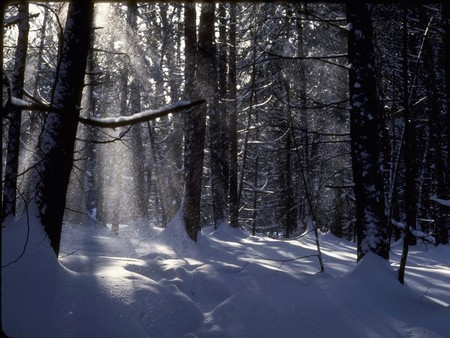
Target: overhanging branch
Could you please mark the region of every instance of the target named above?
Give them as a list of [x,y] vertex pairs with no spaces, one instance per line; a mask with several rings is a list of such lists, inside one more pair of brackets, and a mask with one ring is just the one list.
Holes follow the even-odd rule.
[[180,112],[194,107],[201,104],[205,103],[207,101],[203,100],[192,101],[194,102],[184,101],[179,101],[172,105],[155,110],[148,110],[134,114],[130,116],[125,116],[105,118],[86,118],[80,117],[79,120],[82,123],[86,125],[104,128],[115,128],[119,127],[132,125],[156,119],[157,118],[168,115],[168,114]]
[[[179,101],[174,104],[154,110],[148,110],[134,114],[130,116],[109,117],[103,118],[95,118],[93,117],[89,118],[79,117],[79,122],[89,126],[104,128],[114,128],[126,126],[130,126],[136,124],[149,121],[168,115],[168,114],[181,112],[192,108],[201,104],[206,103],[206,100],[202,99],[194,101]],[[35,102],[31,102],[13,97],[10,97],[8,101],[4,103],[3,107],[6,112],[8,107],[12,107],[23,110],[48,111],[59,112],[53,108],[53,109],[47,104],[42,103],[33,98]]]

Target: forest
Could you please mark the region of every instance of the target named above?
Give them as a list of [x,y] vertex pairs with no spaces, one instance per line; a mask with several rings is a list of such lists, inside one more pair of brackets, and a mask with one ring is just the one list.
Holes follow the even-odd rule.
[[118,241],[133,229],[152,232],[178,224],[182,225],[184,245],[201,245],[204,229],[227,229],[277,242],[311,240],[322,273],[325,269],[320,240],[324,233],[354,244],[356,262],[362,261],[369,252],[386,260],[398,255],[397,278],[403,285],[409,252],[420,246],[448,248],[450,224],[450,2],[379,3],[227,2],[101,2],[89,1],[62,2],[5,1],[0,5],[2,84],[0,194],[2,232],[13,222],[34,218],[40,224],[56,257],[62,257],[66,229],[94,226]]

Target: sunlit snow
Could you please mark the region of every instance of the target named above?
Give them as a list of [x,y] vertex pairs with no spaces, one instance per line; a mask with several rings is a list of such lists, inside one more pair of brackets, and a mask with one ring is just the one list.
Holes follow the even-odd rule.
[[62,249],[59,261],[52,254],[46,236],[31,212],[29,228],[25,218],[17,223],[7,219],[3,244],[3,285],[3,308],[4,328],[10,336],[21,337],[376,337],[446,337],[450,331],[450,267],[450,248],[446,246],[435,247],[421,244],[410,249],[405,286],[398,283],[396,273],[401,243],[394,243],[391,264],[370,253],[356,266],[355,244],[325,233],[320,236],[326,272],[320,274],[313,237],[308,236],[295,240],[279,240],[261,236],[252,236],[223,224],[217,231],[210,227],[204,228],[197,244],[186,239],[180,221],[175,219],[166,230],[141,225],[122,227],[120,237],[113,236],[107,228],[91,224],[64,226]]

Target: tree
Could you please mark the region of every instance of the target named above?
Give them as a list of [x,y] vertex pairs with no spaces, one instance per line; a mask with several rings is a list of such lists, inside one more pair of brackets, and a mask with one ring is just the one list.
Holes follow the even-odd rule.
[[379,137],[379,111],[378,94],[376,84],[371,8],[369,4],[352,2],[347,4],[347,19],[349,23],[348,46],[348,57],[350,66],[349,75],[349,91],[351,107],[350,125],[352,161],[356,209],[357,253],[359,261],[369,252],[373,252],[385,259],[389,259],[389,240],[386,222],[384,199],[383,178]]
[[[426,8],[421,6],[418,10],[418,15],[421,23],[424,28],[422,53],[423,55],[423,69],[425,73],[422,81],[427,99],[427,104],[422,108],[429,120],[429,140],[433,175],[432,186],[434,194],[438,199],[445,200],[449,198],[449,188],[446,179],[446,169],[445,156],[446,136],[444,130],[445,124],[441,122],[447,118],[444,105],[445,100],[440,99],[439,94],[440,71],[436,64],[439,59],[435,55],[435,50],[442,50],[442,48],[434,42],[430,26],[434,17],[429,18],[427,14]],[[434,233],[436,244],[449,244],[448,230],[446,224],[446,213],[445,208],[437,203],[434,206]],[[416,153],[416,149],[412,149],[411,153]],[[414,165],[410,170],[416,169]],[[425,196],[430,200],[431,196]],[[443,84],[444,89],[446,84]],[[430,204],[429,209],[432,209]],[[415,128],[411,130],[414,132]]]
[[450,148],[450,61],[449,63],[450,57],[450,3],[444,1],[442,10],[444,30],[444,44],[445,76],[445,84],[446,94],[445,100],[446,108],[446,131],[447,143],[446,145],[447,149],[447,168],[446,177],[447,183],[450,182],[450,154],[449,156]]
[[219,106],[218,87],[217,51],[215,45],[215,30],[214,26],[215,18],[215,5],[211,3],[203,3],[201,9],[198,42],[199,62],[197,79],[203,78],[203,92],[208,101],[209,133],[210,155],[211,181],[211,189],[213,208],[213,217],[214,225],[217,227],[220,222],[224,220],[224,185],[223,168],[225,164],[223,159],[222,146],[222,141],[221,122]]
[[[10,215],[15,215],[16,211],[16,199],[17,181],[19,158],[20,131],[21,125],[21,110],[17,108],[11,108],[9,112],[9,126],[7,152],[7,156],[5,172],[5,179],[3,205],[3,217]],[[18,5],[19,29],[15,54],[14,69],[11,84],[11,96],[21,99],[23,98],[25,69],[28,45],[29,18],[28,9],[28,4],[22,3]]]
[[403,10],[403,21],[402,25],[403,37],[403,49],[402,53],[403,59],[403,77],[402,81],[403,87],[403,102],[405,131],[404,135],[405,143],[404,157],[405,165],[405,212],[406,224],[403,239],[403,247],[399,270],[399,281],[403,284],[408,253],[410,244],[413,244],[411,231],[416,228],[417,204],[416,181],[415,177],[416,173],[416,148],[415,121],[412,117],[409,101],[409,83],[408,50],[408,25],[406,4]]
[[64,33],[64,38],[54,92],[45,125],[45,129],[41,137],[39,149],[40,162],[37,167],[38,175],[36,201],[38,206],[40,219],[49,237],[51,246],[57,256],[59,252],[63,217],[66,203],[66,194],[73,163],[73,155],[81,101],[88,51],[90,44],[91,28],[93,16],[93,3],[88,0],[77,0],[70,3]]
[[229,110],[229,121],[228,125],[229,129],[229,191],[230,225],[233,227],[239,227],[239,207],[238,184],[238,148],[237,125],[237,106],[236,61],[236,47],[237,42],[236,37],[237,24],[236,17],[236,4],[230,4],[230,25],[229,42],[230,46],[229,57],[229,73],[228,73],[230,109]]
[[[183,217],[186,230],[190,238],[195,241],[197,240],[197,234],[201,227],[201,215],[200,208],[203,173],[204,145],[206,122],[206,107],[200,107],[185,116],[185,153],[184,158],[185,178],[185,182],[183,202]],[[197,73],[197,56],[196,43],[197,39],[196,28],[196,10],[194,4],[185,4],[185,91],[185,98],[191,98],[197,95],[195,84],[195,77]]]

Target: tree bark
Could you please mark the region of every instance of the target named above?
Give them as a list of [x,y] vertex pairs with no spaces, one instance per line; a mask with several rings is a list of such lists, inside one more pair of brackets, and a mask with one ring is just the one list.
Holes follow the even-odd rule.
[[221,142],[222,147],[221,151],[222,175],[222,182],[224,194],[224,202],[226,206],[228,204],[229,182],[230,177],[229,172],[230,165],[229,161],[230,155],[230,150],[229,140],[231,132],[229,124],[229,120],[227,112],[227,88],[227,76],[228,78],[227,69],[228,56],[227,37],[227,26],[226,9],[225,4],[218,4],[218,11],[217,15],[219,27],[217,54],[218,92],[218,113],[220,122]]
[[[450,195],[448,184],[450,183],[450,3],[447,1],[443,3],[442,13],[443,17],[444,33],[444,51],[445,75],[446,101],[446,127],[447,135],[446,133],[447,143],[446,145],[447,149],[447,168],[446,173],[447,191]],[[447,233],[447,244],[448,242],[448,231]]]
[[[144,152],[141,131],[142,127],[139,124],[132,127],[131,131],[132,135],[132,158],[131,171],[133,176],[134,194],[134,204],[136,208],[135,212],[141,220],[146,220],[148,216],[148,199],[146,195],[145,186],[144,168],[145,162]],[[141,111],[141,95],[140,88],[137,77],[135,75],[129,85],[130,97],[130,113],[132,114]],[[128,24],[131,29],[130,35],[131,45],[137,44],[137,30],[138,7],[136,2],[129,2],[128,7],[127,18]],[[138,70],[134,69],[134,73],[138,73]]]
[[[434,178],[433,182],[437,198],[442,199],[449,199],[449,188],[446,179],[444,151],[446,145],[445,142],[444,124],[442,123],[447,117],[444,107],[440,105],[439,92],[437,85],[438,81],[434,54],[434,49],[433,42],[430,36],[424,35],[423,48],[423,61],[426,73],[424,80],[428,103],[424,109],[428,117],[430,134],[430,141],[433,164]],[[435,217],[434,228],[436,244],[449,244],[448,230],[446,227],[446,208],[436,203],[435,206]],[[429,20],[424,9],[419,12],[419,18],[424,27],[429,27]],[[412,126],[414,134],[416,128]],[[426,196],[429,202],[430,195]],[[449,63],[449,60],[443,62]]]
[[238,182],[238,151],[237,128],[237,106],[236,61],[236,4],[230,4],[230,33],[229,70],[228,76],[229,78],[229,100],[230,104],[229,115],[229,189],[230,226],[234,227],[239,227],[239,205]]
[[[1,30],[0,39],[0,72],[2,84],[2,89],[0,92],[0,149],[1,159],[3,159],[3,117],[4,113],[3,108],[3,78],[4,74],[3,69],[3,50],[4,24],[5,6],[4,2],[0,2],[0,32]],[[3,297],[2,296],[2,268],[0,268],[0,336],[5,337],[6,335],[3,330],[2,311],[2,305],[1,307]],[[0,165],[0,205],[2,205],[3,187],[3,165]],[[3,240],[3,232],[1,229],[0,234],[0,262],[2,262],[2,256],[3,250],[2,246]],[[0,226],[3,226],[3,208],[0,208]]]
[[81,101],[88,51],[90,43],[91,27],[93,15],[93,2],[88,0],[76,0],[70,3],[64,33],[64,39],[60,61],[60,69],[56,79],[55,88],[50,108],[45,125],[45,129],[41,137],[39,149],[40,162],[37,168],[38,176],[36,200],[42,225],[44,226],[55,254],[59,252],[63,217],[66,203],[66,196],[69,179],[73,164],[73,154],[79,115],[79,108]]
[[[201,210],[200,208],[203,172],[204,148],[204,144],[206,123],[206,107],[199,107],[192,111],[192,113],[185,115],[185,153],[184,157],[185,179],[185,185],[183,203],[183,217],[186,230],[190,238],[195,241],[197,240],[197,234],[201,226]],[[195,81],[197,62],[196,39],[197,41],[196,26],[196,13],[195,4],[185,4],[185,51],[186,55],[185,64],[185,98],[189,99],[196,96]]]
[[[16,214],[17,179],[19,160],[21,121],[21,110],[17,108],[11,107],[9,114],[9,126],[7,152],[5,172],[5,178],[3,204],[3,217]],[[11,96],[21,99],[23,98],[23,92],[25,72],[26,60],[28,45],[29,19],[28,3],[21,3],[19,6],[19,28],[16,48],[15,53],[14,69],[11,81],[12,89]]]
[[403,11],[403,63],[402,67],[403,77],[403,103],[405,132],[404,136],[405,146],[404,156],[405,168],[405,214],[406,224],[403,239],[403,246],[398,275],[400,283],[404,284],[404,280],[407,258],[410,244],[412,244],[412,237],[411,230],[416,228],[417,195],[416,186],[416,145],[415,126],[411,114],[409,100],[408,46],[407,8],[405,4]]
[[374,52],[371,9],[370,5],[358,2],[347,3],[347,15],[350,29],[348,37],[348,55],[350,67],[349,76],[349,85],[351,109],[350,121],[352,165],[355,188],[356,208],[357,254],[359,261],[369,252],[373,252],[385,259],[389,259],[389,241],[385,215],[383,177],[380,151],[378,110],[379,106],[375,74]]
[[197,77],[203,78],[205,82],[203,89],[205,97],[208,101],[209,132],[211,180],[211,188],[213,207],[213,220],[216,227],[224,220],[224,184],[223,169],[222,138],[218,94],[218,81],[217,60],[216,62],[217,53],[214,41],[215,37],[214,20],[215,22],[215,5],[210,3],[203,3],[201,8],[198,44],[199,58],[198,73]]

